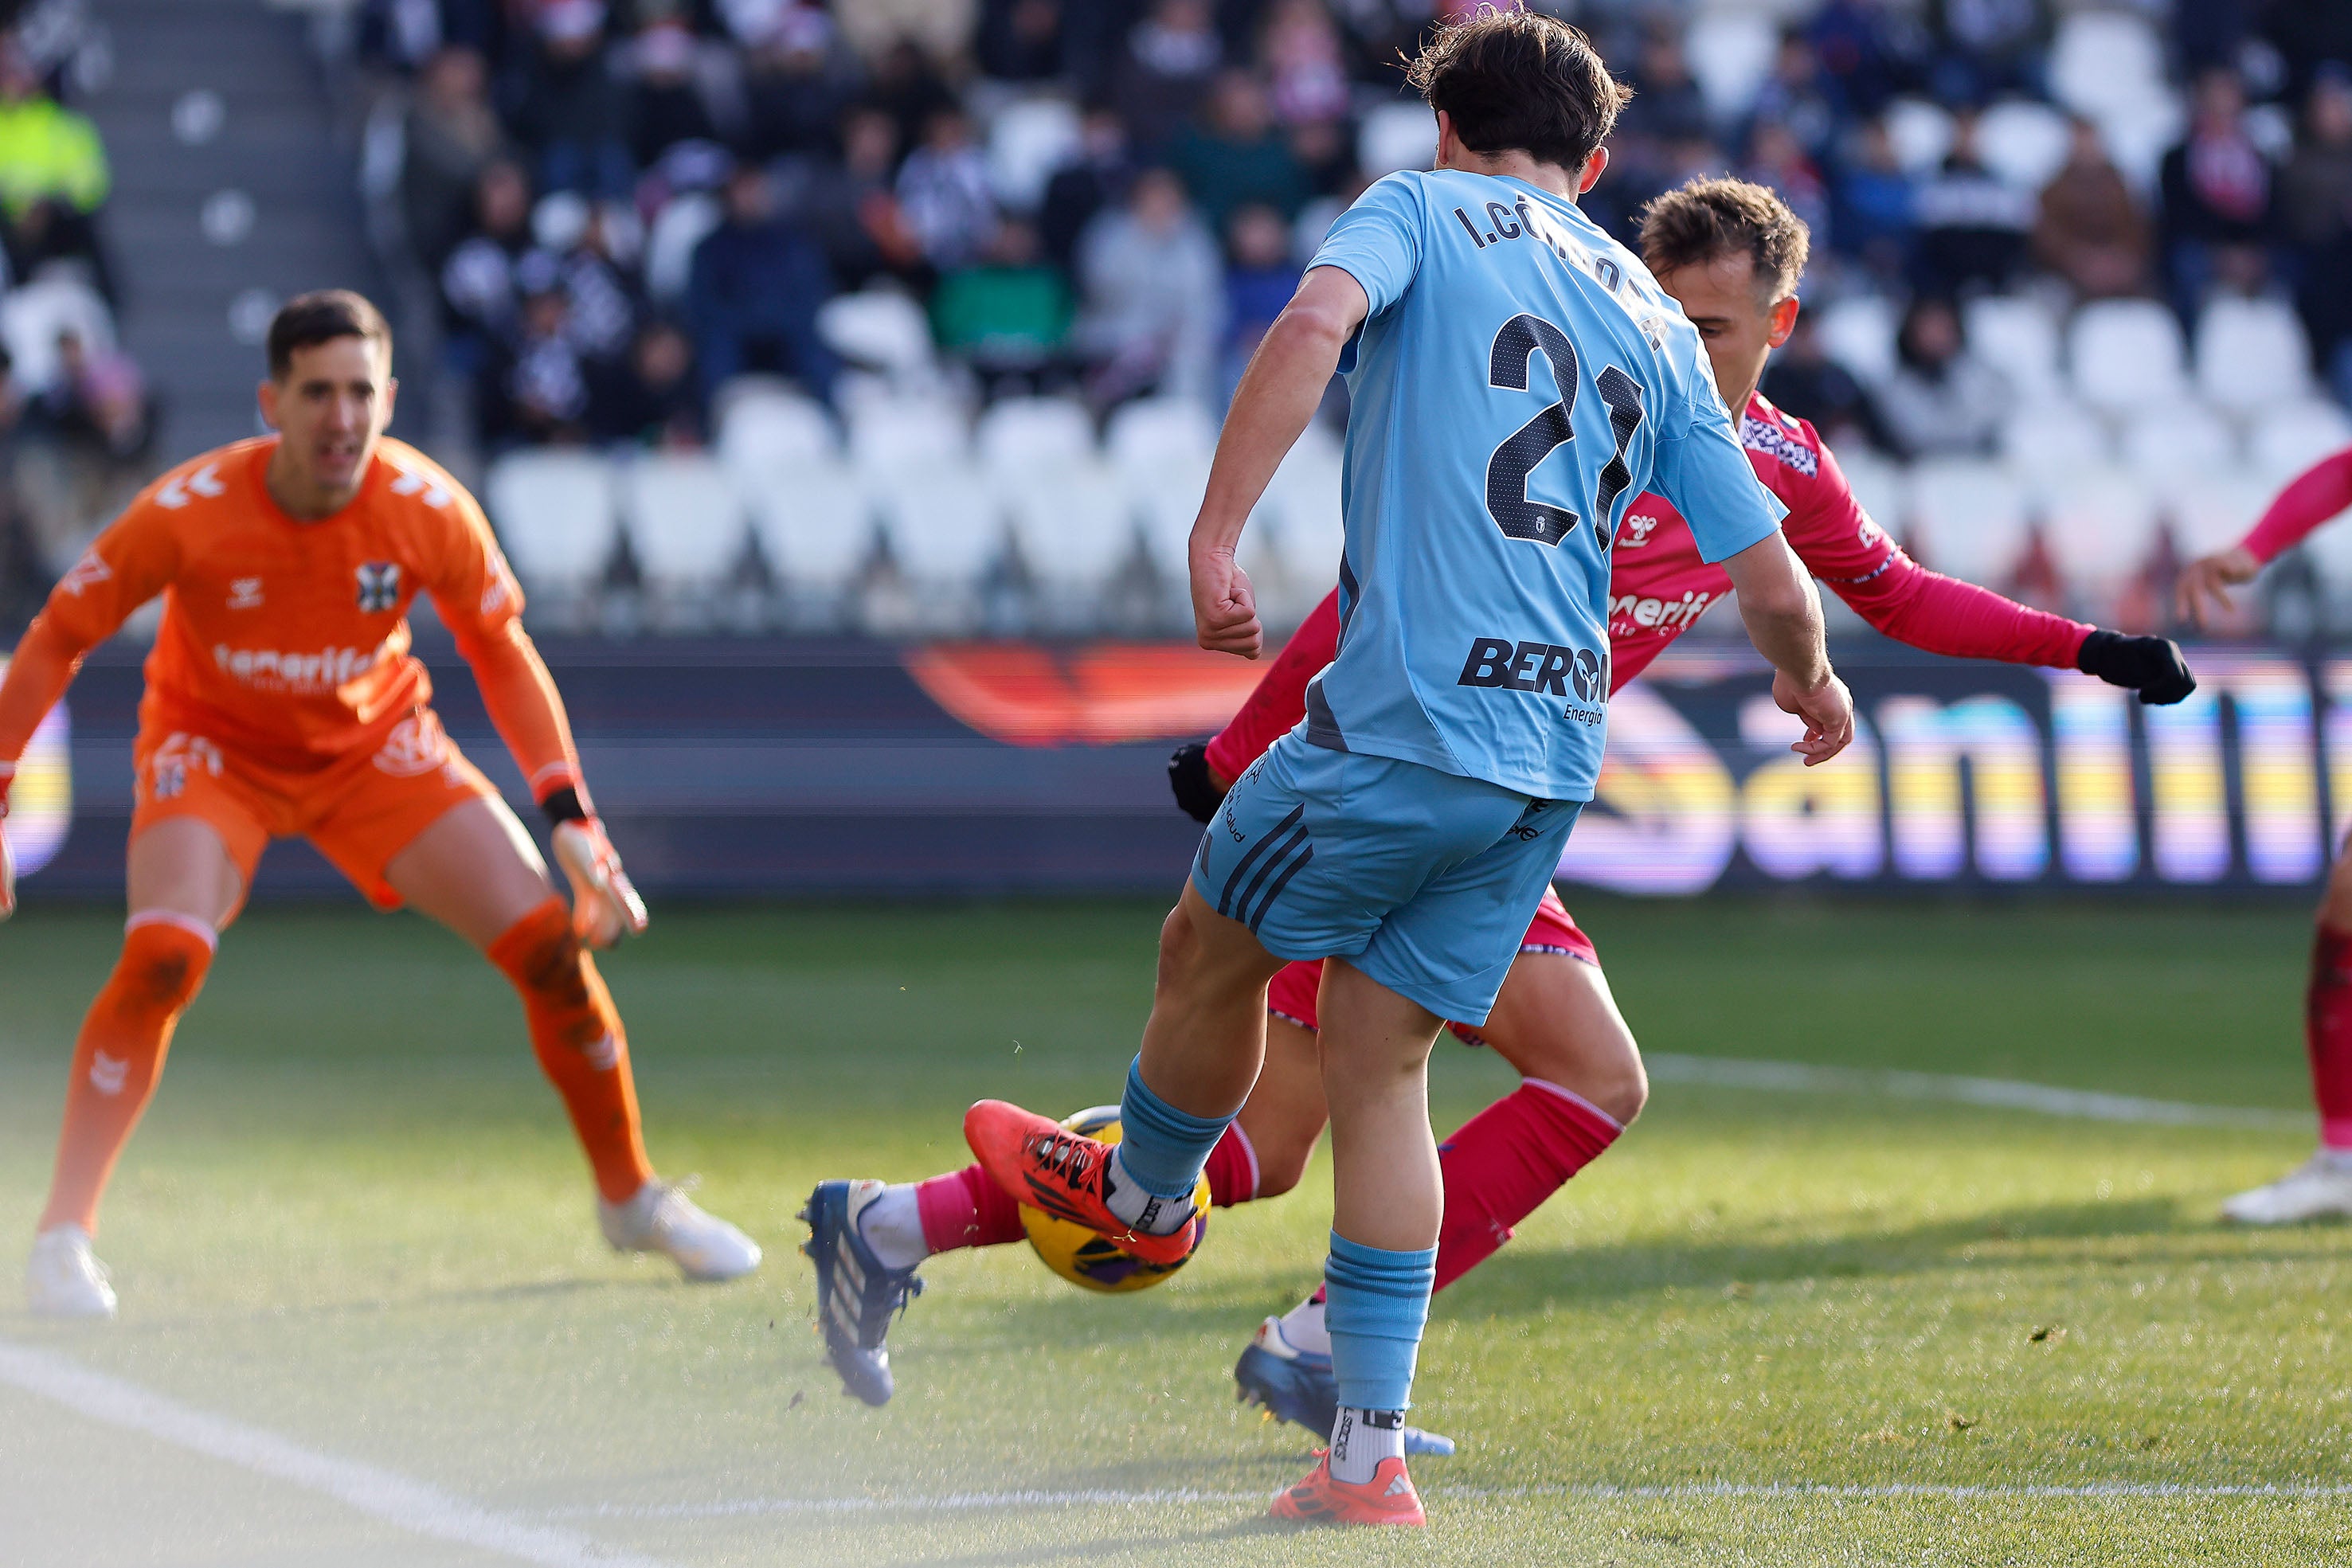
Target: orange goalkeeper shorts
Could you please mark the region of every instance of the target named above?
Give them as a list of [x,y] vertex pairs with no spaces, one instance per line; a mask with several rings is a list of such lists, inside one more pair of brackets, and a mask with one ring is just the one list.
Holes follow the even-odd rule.
[[135,794],[131,837],[158,822],[183,816],[202,821],[217,831],[249,890],[260,854],[272,838],[304,837],[380,910],[398,908],[403,900],[383,878],[386,864],[449,810],[474,799],[497,799],[498,791],[447,738],[436,714],[422,706],[394,726],[380,748],[300,770],[269,767],[193,730],[142,730],[134,747]]

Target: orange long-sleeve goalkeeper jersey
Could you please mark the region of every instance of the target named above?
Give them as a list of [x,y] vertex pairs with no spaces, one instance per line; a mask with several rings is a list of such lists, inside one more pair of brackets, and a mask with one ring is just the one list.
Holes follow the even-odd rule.
[[431,679],[411,650],[406,611],[418,592],[427,593],[481,683],[486,706],[539,797],[580,780],[572,737],[553,685],[519,622],[523,597],[477,502],[442,469],[405,443],[383,439],[355,499],[329,518],[299,522],[279,507],[263,483],[276,437],[234,443],[181,465],[143,491],[60,581],[18,648],[0,691],[0,765],[13,764],[87,650],[111,634],[136,608],[160,592],[166,600],[154,646],[145,664],[142,729],[198,733],[273,768],[304,769],[380,747],[394,726],[430,699]]

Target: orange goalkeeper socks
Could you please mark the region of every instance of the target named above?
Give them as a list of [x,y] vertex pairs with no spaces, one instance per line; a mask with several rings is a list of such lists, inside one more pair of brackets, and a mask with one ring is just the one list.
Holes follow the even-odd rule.
[[152,911],[131,917],[117,966],[88,1011],[77,1040],[52,1186],[39,1229],[70,1224],[94,1235],[99,1204],[114,1166],[152,1094],[178,1019],[200,988],[216,948],[217,936],[208,925],[185,915]]
[[516,923],[489,946],[487,956],[513,982],[522,998],[536,1058],[562,1097],[604,1199],[617,1204],[634,1196],[654,1175],[644,1148],[625,1036],[621,1020],[591,956],[580,946],[562,900],[551,897]]

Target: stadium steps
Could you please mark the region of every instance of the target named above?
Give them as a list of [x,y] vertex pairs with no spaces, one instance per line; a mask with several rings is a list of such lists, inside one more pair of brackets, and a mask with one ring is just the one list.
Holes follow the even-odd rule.
[[[253,388],[261,370],[258,346],[232,330],[232,304],[251,290],[273,302],[311,287],[348,285],[382,297],[382,284],[367,245],[352,155],[301,17],[257,0],[97,0],[92,10],[113,39],[114,71],[83,103],[104,136],[115,179],[104,232],[122,292],[121,335],[164,402],[158,458],[165,463],[254,431]],[[215,135],[198,144],[184,143],[172,126],[174,105],[197,89],[219,94],[226,111]],[[224,192],[239,193],[251,203],[251,226],[227,244],[206,235],[205,204]]]

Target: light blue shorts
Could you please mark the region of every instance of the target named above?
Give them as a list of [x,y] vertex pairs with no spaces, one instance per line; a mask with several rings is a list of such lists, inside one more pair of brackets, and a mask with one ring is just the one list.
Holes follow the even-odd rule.
[[1193,885],[1213,908],[1248,925],[1268,952],[1295,961],[1341,956],[1371,978],[1444,1018],[1474,1025],[1485,1021],[1556,866],[1581,802],[1538,800],[1496,785],[1403,761],[1318,747],[1297,729],[1282,737],[1236,781],[1206,831],[1192,873]]

